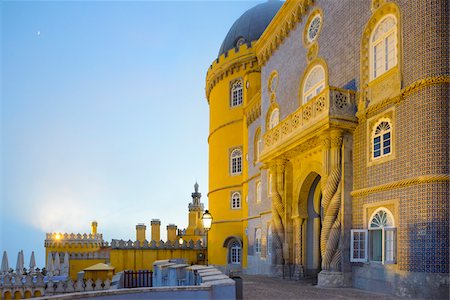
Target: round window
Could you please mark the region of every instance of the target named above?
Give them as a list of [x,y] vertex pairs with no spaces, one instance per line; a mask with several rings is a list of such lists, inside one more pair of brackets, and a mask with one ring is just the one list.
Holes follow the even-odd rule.
[[312,20],[309,25],[307,33],[307,38],[309,42],[313,42],[317,37],[321,26],[321,17],[318,13]]

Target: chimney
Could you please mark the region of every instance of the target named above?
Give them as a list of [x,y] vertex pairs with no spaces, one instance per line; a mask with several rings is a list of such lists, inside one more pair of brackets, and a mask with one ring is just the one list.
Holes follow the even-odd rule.
[[91,224],[91,231],[92,235],[96,235],[97,233],[97,227],[98,225],[97,221],[93,221]]
[[177,226],[174,224],[169,224],[167,227],[167,241],[169,241],[173,242],[177,240]]
[[160,237],[160,229],[161,221],[158,219],[152,219],[151,222],[151,236],[152,240],[158,242],[161,240]]
[[146,239],[146,225],[142,223],[140,223],[136,225],[136,240],[140,242],[142,246],[142,244]]

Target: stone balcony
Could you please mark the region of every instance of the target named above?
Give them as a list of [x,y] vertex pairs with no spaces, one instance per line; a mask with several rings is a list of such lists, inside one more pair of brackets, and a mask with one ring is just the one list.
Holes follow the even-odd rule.
[[303,139],[307,139],[313,136],[317,133],[332,127],[348,129],[355,127],[357,122],[356,115],[356,92],[329,86],[318,95],[289,115],[278,124],[277,126],[266,132],[263,138],[263,148],[261,156],[262,160],[268,157],[276,148],[278,152],[286,148],[286,151],[293,144]]

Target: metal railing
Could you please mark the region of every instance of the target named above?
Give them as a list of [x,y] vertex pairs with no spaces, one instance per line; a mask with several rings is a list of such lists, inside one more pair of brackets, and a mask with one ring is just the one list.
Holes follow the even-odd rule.
[[152,278],[153,272],[149,270],[141,270],[135,271],[127,270],[125,271],[124,272],[124,288],[129,288],[148,287],[152,287],[153,285],[153,280]]

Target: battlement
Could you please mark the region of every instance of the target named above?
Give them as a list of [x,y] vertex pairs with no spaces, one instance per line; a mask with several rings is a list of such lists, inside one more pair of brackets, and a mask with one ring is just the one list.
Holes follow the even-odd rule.
[[209,95],[213,87],[221,80],[225,77],[231,75],[240,70],[253,69],[259,69],[255,51],[254,46],[255,42],[252,42],[250,46],[244,44],[239,47],[233,48],[221,55],[215,60],[213,61],[208,70],[206,76],[206,96],[209,102]]
[[253,47],[256,42],[254,41],[249,45],[245,43],[238,47],[235,47],[229,50],[221,55],[212,62],[208,70],[208,72],[225,61],[226,60],[231,60],[239,57],[243,55],[243,54],[247,54],[253,52],[254,52],[254,47]]
[[160,242],[153,241],[149,241],[145,240],[142,244],[140,241],[134,241],[134,242],[130,240],[126,241],[122,240],[115,240],[113,239],[111,243],[111,250],[136,249],[148,249],[157,250],[170,249],[177,250],[175,249],[197,250],[206,249],[200,240],[195,242],[191,240],[188,242],[183,242],[181,245],[178,240],[174,241],[169,241],[165,242],[161,240]]
[[82,245],[92,244],[96,244],[101,247],[104,243],[102,234],[89,234],[83,233],[85,234],[76,233],[78,234],[72,233],[46,233],[45,246],[47,247],[51,245],[58,244],[74,244],[79,243]]

